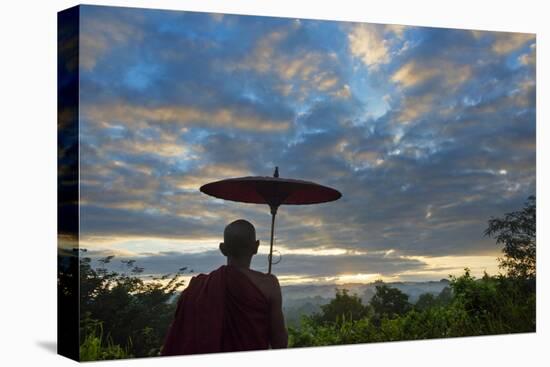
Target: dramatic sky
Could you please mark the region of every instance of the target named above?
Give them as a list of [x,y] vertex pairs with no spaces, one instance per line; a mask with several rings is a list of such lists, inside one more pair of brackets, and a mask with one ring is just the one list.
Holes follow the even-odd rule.
[[535,35],[525,34],[278,18],[81,6],[80,81],[81,244],[93,257],[114,254],[121,258],[136,258],[147,274],[168,273],[186,265],[200,273],[215,269],[225,261],[217,249],[226,224],[241,217],[253,222],[262,245],[252,267],[266,271],[270,218],[268,206],[225,202],[199,193],[200,185],[219,179],[252,175],[270,176],[279,165],[281,176],[315,181],[338,189],[344,196],[338,201],[319,205],[282,207],[277,216],[276,247],[284,257],[274,268],[282,283],[441,279],[469,267],[478,275],[484,270],[494,274],[500,249],[483,234],[488,218],[521,208],[526,198],[535,192]]

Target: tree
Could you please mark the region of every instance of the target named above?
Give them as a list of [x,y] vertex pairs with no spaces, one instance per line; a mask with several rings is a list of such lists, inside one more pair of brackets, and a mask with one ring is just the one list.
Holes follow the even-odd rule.
[[440,305],[445,306],[451,303],[453,298],[452,289],[448,286],[446,286],[438,295],[436,299],[436,302]]
[[380,320],[385,317],[391,319],[404,314],[411,309],[411,305],[408,301],[409,296],[398,289],[390,287],[386,285],[377,285],[375,294],[369,303]]
[[321,306],[321,312],[312,315],[312,319],[318,322],[324,323],[329,322],[336,322],[345,318],[347,320],[358,320],[368,315],[369,310],[367,306],[363,305],[361,299],[355,294],[349,295],[347,289],[336,290],[335,298],[331,300],[331,302],[325,305]]
[[504,256],[498,259],[500,263],[499,267],[507,270],[508,277],[532,279],[536,277],[536,201],[535,196],[531,196],[526,200],[523,210],[508,213],[500,218],[491,218],[488,223],[488,228],[484,231],[485,236],[496,238],[496,243],[504,246],[502,250]]
[[419,311],[424,311],[429,309],[437,305],[438,303],[436,298],[433,294],[429,293],[424,293],[419,296],[419,297],[416,303],[415,304],[415,309]]
[[87,257],[80,258],[80,317],[81,331],[80,350],[90,359],[105,359],[154,356],[158,355],[165,335],[175,310],[175,303],[170,302],[184,284],[181,275],[187,268],[181,268],[176,274],[166,274],[146,282],[138,275],[143,272],[143,268],[136,266],[134,260],[121,260],[128,270],[121,273],[107,270],[107,266],[114,257],[108,256],[98,260],[100,266],[96,268],[92,267],[91,259]]

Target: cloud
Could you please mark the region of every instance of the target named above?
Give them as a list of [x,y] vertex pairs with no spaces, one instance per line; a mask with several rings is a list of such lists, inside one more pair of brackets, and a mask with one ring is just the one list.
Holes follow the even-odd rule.
[[124,104],[116,104],[114,105],[103,105],[99,106],[95,105],[87,106],[84,112],[86,117],[92,121],[110,124],[123,123],[133,128],[145,127],[150,124],[159,123],[176,123],[182,126],[197,124],[208,127],[234,128],[239,129],[270,132],[274,132],[287,130],[289,126],[289,121],[279,120],[266,120],[252,113],[247,114],[240,111],[236,111],[230,108],[222,108],[211,111],[204,110],[191,106],[187,107],[173,106],[169,106],[153,107],[149,108],[140,106]]
[[529,51],[523,54],[518,57],[519,62],[523,65],[529,65],[531,66],[535,64],[536,60],[536,46],[534,43],[530,45],[529,50]]
[[398,122],[409,122],[417,119],[418,118],[431,111],[433,107],[433,104],[437,97],[436,94],[426,94],[422,95],[413,95],[405,97],[401,104],[401,111],[398,116],[397,119]]
[[402,38],[406,27],[397,25],[384,25],[360,23],[353,26],[351,31],[348,36],[349,48],[353,56],[359,58],[364,64],[373,69],[377,69],[380,65],[390,63],[391,55],[392,36],[397,37],[398,39]]
[[458,65],[441,60],[435,60],[437,61],[427,64],[421,64],[416,61],[412,61],[402,66],[392,75],[391,79],[392,81],[401,85],[405,88],[417,86],[427,82],[436,77],[440,77],[443,81],[444,85],[448,87],[455,87],[467,81],[472,76],[472,67],[469,65]]
[[391,78],[393,82],[399,83],[405,87],[410,87],[420,83],[422,83],[432,78],[438,74],[437,70],[433,68],[427,68],[419,67],[414,61],[404,65],[393,74]]
[[[300,275],[310,277],[330,276],[335,274],[354,273],[376,273],[387,275],[414,270],[419,270],[427,264],[421,260],[394,255],[386,256],[384,252],[369,254],[360,254],[321,256],[311,255],[283,254],[282,261],[275,266],[278,275],[293,275],[301,268]],[[140,266],[145,268],[147,273],[158,274],[174,272],[185,265],[197,273],[202,272],[206,273],[224,264],[227,259],[217,250],[212,250],[195,253],[187,253],[174,251],[162,252],[155,254],[141,256],[132,258],[136,259]],[[268,255],[264,254],[253,257],[253,265],[258,269],[264,269],[267,263],[266,256]],[[100,252],[92,255],[105,256],[109,252]],[[125,260],[122,256],[119,260]]]
[[159,213],[152,210],[138,210],[111,208],[100,206],[87,205],[81,207],[81,229],[82,233],[98,235],[104,235],[115,233],[119,235],[134,236],[145,236],[158,235],[159,237],[178,238],[191,238],[195,236],[204,236],[208,234],[210,226],[202,220],[191,217],[186,217],[169,213]]
[[[274,64],[273,60],[276,56],[276,45],[285,38],[287,37],[289,31],[284,31],[276,30],[278,31],[273,31],[260,38],[256,43],[256,47],[251,54],[240,67],[254,70],[260,73],[265,73],[273,69]],[[287,78],[293,76],[298,70],[301,65],[297,63],[289,67],[283,68],[277,68],[277,70]]]
[[[212,249],[227,223],[240,217],[252,220],[263,243],[269,239],[271,217],[267,206],[221,201],[198,192],[202,184],[224,178],[251,175],[270,176],[277,165],[282,176],[310,180],[336,188],[344,194],[339,201],[318,205],[281,207],[277,215],[276,246],[287,254],[278,269],[289,277],[324,276],[329,273],[366,274],[439,276],[441,268],[457,268],[456,257],[490,257],[498,253],[498,246],[483,234],[488,218],[518,209],[536,187],[535,110],[535,48],[533,40],[509,41],[517,45],[507,53],[494,52],[494,44],[501,33],[414,27],[387,26],[225,15],[221,18],[199,13],[187,13],[122,9],[115,12],[122,27],[139,29],[139,38],[122,31],[120,39],[101,51],[92,44],[82,46],[98,56],[93,68],[80,70],[80,160],[82,237],[97,250],[115,250],[147,257],[162,271],[171,254],[157,255],[162,251],[176,251],[173,258],[185,263],[188,254]],[[224,261],[216,252],[187,258],[206,270]],[[90,23],[110,19],[107,12],[86,12]],[[75,111],[65,111],[60,122],[76,117]],[[319,256],[318,249],[338,256]],[[256,263],[265,266],[265,252]]]
[[535,39],[535,34],[519,33],[511,33],[499,32],[495,34],[494,41],[492,45],[492,49],[495,53],[500,54],[506,54],[514,51],[526,43]]
[[[451,274],[457,275],[462,273],[464,268],[468,267],[477,275],[482,275],[484,270],[492,274],[498,272],[496,259],[492,256],[442,256],[436,257],[414,256],[404,256],[390,250],[367,254],[311,255],[288,254],[283,252],[281,260],[278,264],[274,265],[274,270],[283,284],[307,283],[314,283],[318,284],[329,283],[371,282],[380,279],[392,281],[435,279],[447,278]],[[121,260],[135,259],[137,265],[144,268],[143,277],[157,276],[161,274],[176,273],[181,267],[186,267],[188,271],[193,270],[189,276],[201,273],[207,273],[225,264],[226,260],[217,249],[207,251],[197,252],[164,251],[157,253],[144,253],[137,256],[129,256],[123,252],[118,252],[99,250],[88,250],[87,255],[94,260],[106,256],[115,254],[115,258],[106,267],[114,271],[122,271]],[[267,266],[267,256],[265,252],[253,258],[252,265],[255,269],[266,270]]]
[[178,181],[175,185],[176,187],[187,190],[197,190],[206,183],[224,179],[238,177],[249,176],[252,174],[249,170],[238,165],[220,164],[214,164],[212,165],[204,166],[196,172],[184,175],[181,179],[173,178]]
[[249,55],[224,66],[231,71],[252,71],[261,75],[276,77],[274,88],[285,96],[294,95],[303,100],[312,92],[324,92],[331,91],[338,94],[337,88],[339,88],[341,96],[345,95],[345,86],[341,83],[339,74],[336,70],[338,63],[337,54],[313,48],[307,47],[303,44],[299,47],[293,46],[294,42],[308,40],[307,31],[303,30],[300,22],[292,22],[283,29],[277,29],[259,37]]
[[[85,7],[81,7],[80,10],[82,12],[80,26],[80,63],[84,70],[89,71],[93,70],[97,63],[102,58],[111,50],[118,47],[123,47],[131,42],[136,42],[143,38],[143,33],[139,27],[128,21],[131,14],[124,12],[120,12],[106,9]],[[89,16],[96,13],[96,16]],[[88,13],[90,9],[93,13]]]
[[331,94],[333,95],[340,98],[347,98],[351,97],[351,90],[349,86],[350,85],[345,84],[341,89],[337,90]]
[[[181,140],[179,134],[171,134],[162,130],[157,128],[138,130],[133,130],[130,126],[126,129],[119,125],[113,125],[111,129],[118,130],[124,129],[124,137],[116,137],[105,141],[100,145],[104,155],[107,151],[112,154],[114,153],[138,155],[148,155],[157,156],[169,159],[172,158],[178,158],[190,161],[199,159],[199,155],[203,152],[203,147],[187,143]],[[141,165],[137,165],[143,173],[151,174],[151,170]],[[116,161],[121,165],[126,165],[130,163],[121,161]],[[186,129],[179,130],[184,134]]]

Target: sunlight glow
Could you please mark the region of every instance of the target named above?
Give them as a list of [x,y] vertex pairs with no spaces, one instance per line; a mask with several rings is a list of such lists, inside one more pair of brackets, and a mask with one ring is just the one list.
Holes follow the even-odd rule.
[[146,256],[155,253],[173,251],[189,253],[198,253],[219,248],[220,237],[198,237],[194,239],[176,239],[148,237],[117,237],[85,236],[80,239],[80,246],[92,250],[97,250],[110,251],[120,256]]

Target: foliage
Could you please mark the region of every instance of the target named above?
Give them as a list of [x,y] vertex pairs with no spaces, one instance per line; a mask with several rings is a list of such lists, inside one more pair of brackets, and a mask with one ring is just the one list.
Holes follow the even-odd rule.
[[420,295],[418,300],[417,301],[414,306],[415,310],[416,310],[420,312],[424,311],[437,305],[437,298],[431,293],[425,293]]
[[80,361],[89,361],[104,360],[130,358],[134,357],[129,353],[130,345],[123,349],[122,347],[114,344],[112,339],[109,335],[107,338],[107,344],[104,344],[103,339],[103,332],[102,323],[96,320],[87,319],[84,324],[85,324],[83,331],[85,336],[83,341],[80,346]]
[[[535,285],[533,280],[486,275],[480,279],[473,278],[467,268],[461,277],[451,277],[450,288],[444,288],[438,296],[422,295],[414,306],[410,305],[397,289],[384,285],[380,287],[368,306],[372,307],[375,313],[368,313],[361,318],[345,317],[349,312],[343,307],[339,310],[343,312],[342,317],[333,317],[333,308],[326,308],[322,310],[330,310],[330,322],[320,320],[329,319],[324,314],[303,318],[299,327],[289,327],[289,342],[291,347],[315,346],[439,338],[525,332],[532,332],[536,330]],[[329,304],[336,303],[336,297]]]
[[370,301],[370,305],[373,309],[376,320],[380,321],[385,318],[391,319],[404,314],[411,309],[411,305],[408,301],[408,295],[396,288],[393,288],[386,285],[377,285],[375,294]]
[[[92,355],[104,336],[107,335],[107,352],[103,353],[105,348],[100,349],[102,357],[117,358],[125,358],[128,354],[137,357],[155,356],[159,354],[162,342],[175,311],[175,305],[171,300],[176,295],[177,289],[183,285],[180,276],[187,268],[183,268],[174,275],[168,274],[155,278],[150,282],[146,282],[138,276],[144,270],[135,265],[135,260],[125,260],[121,262],[129,272],[121,273],[107,270],[106,266],[114,259],[112,255],[99,260],[100,267],[94,269],[91,265],[91,259],[85,257],[80,259],[80,299],[81,331],[81,350]],[[95,322],[100,322],[101,328],[88,328]],[[118,345],[126,345],[124,353],[112,352],[116,350],[123,350]]]
[[499,259],[500,267],[506,269],[508,276],[513,277],[530,278],[534,278],[536,274],[536,201],[535,196],[531,196],[526,200],[523,210],[507,213],[501,218],[490,218],[487,230],[483,233],[487,236],[494,237],[498,245],[504,245],[502,250],[504,257]]
[[301,300],[297,305],[292,305],[283,307],[283,311],[286,325],[290,326],[299,327],[302,316],[307,315],[311,315],[317,313],[321,310],[322,305],[326,304],[324,297],[318,296],[310,297]]
[[467,314],[473,323],[471,332],[477,335],[493,334],[534,331],[536,326],[536,301],[535,284],[533,279],[520,279],[513,277],[497,276],[491,277],[486,274],[478,281],[470,275],[469,269],[465,269],[465,274],[458,278],[452,277],[452,283],[453,291],[455,295],[453,303],[456,307],[461,307]]
[[313,314],[312,318],[319,323],[334,322],[338,321],[339,319],[356,320],[360,319],[368,315],[370,309],[362,304],[361,299],[355,294],[349,295],[347,289],[337,289],[336,292],[335,297],[330,303],[321,306],[321,312]]
[[451,303],[453,296],[452,289],[449,287],[445,287],[439,294],[435,295],[432,293],[425,293],[420,295],[417,301],[413,306],[416,311],[421,312],[439,306],[445,306]]
[[436,300],[436,304],[441,306],[445,306],[451,303],[453,297],[452,290],[450,287],[446,287],[437,295]]

